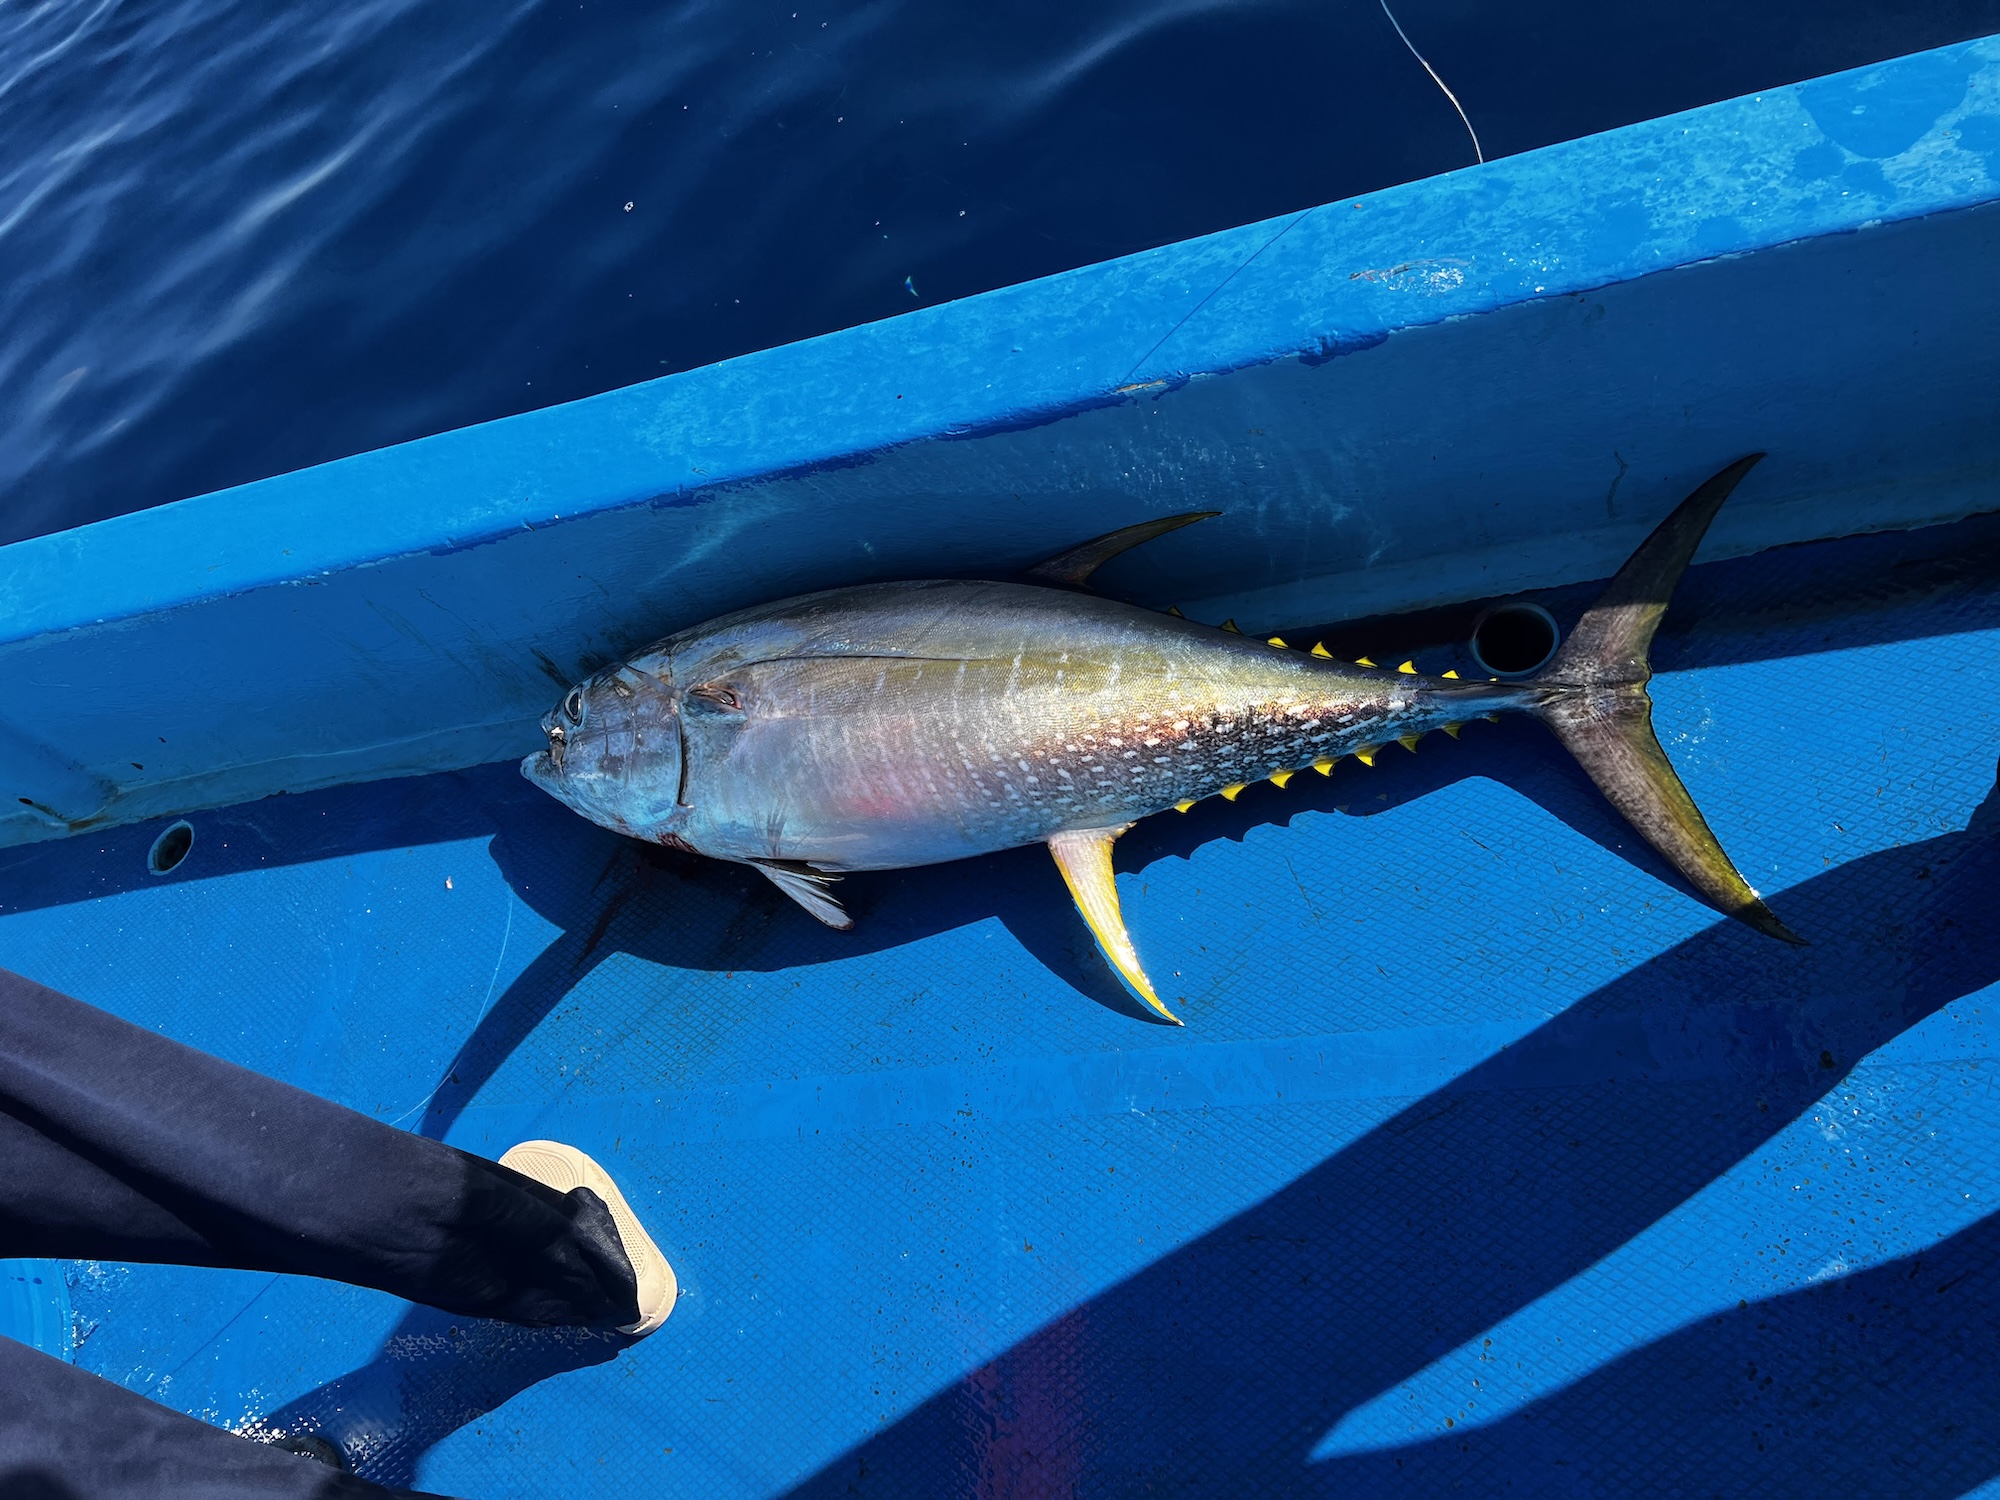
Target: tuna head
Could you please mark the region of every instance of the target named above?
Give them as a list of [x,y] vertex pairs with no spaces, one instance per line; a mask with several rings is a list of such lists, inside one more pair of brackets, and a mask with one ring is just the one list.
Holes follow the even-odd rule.
[[684,763],[679,718],[666,654],[657,653],[606,670],[575,686],[540,722],[549,746],[521,762],[522,775],[585,817],[620,834],[669,843],[686,810],[679,805]]

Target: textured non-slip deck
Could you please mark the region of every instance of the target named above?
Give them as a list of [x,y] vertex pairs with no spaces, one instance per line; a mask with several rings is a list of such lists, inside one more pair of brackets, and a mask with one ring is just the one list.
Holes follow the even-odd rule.
[[[745,872],[624,843],[567,814],[504,766],[273,800],[196,817],[193,853],[167,878],[144,869],[157,823],[0,855],[0,963],[384,1118],[493,1154],[526,1135],[570,1139],[610,1164],[680,1270],[684,1300],[663,1332],[636,1347],[468,1322],[309,1280],[119,1265],[43,1265],[15,1301],[75,1330],[78,1363],[213,1421],[318,1428],[380,1478],[469,1495],[989,1497],[1146,1494],[1961,1495],[2000,1475],[2000,1173],[1994,979],[2000,979],[2000,734],[1991,682],[2000,642],[2000,520],[1978,520],[1696,567],[1658,647],[1661,736],[1727,847],[1812,947],[1792,950],[1719,919],[1674,888],[1537,726],[1493,725],[1143,824],[1118,849],[1127,920],[1186,1029],[1150,1025],[1106,976],[1043,851],[848,882],[857,931],[828,933]],[[1450,658],[1431,619],[1368,627],[1436,669]],[[1589,590],[1543,596],[1567,620]]]
[[[680,1272],[679,1309],[643,1344],[490,1326],[307,1280],[109,1264],[5,1263],[0,1329],[215,1423],[325,1433],[374,1478],[465,1495],[982,1500],[1141,1495],[1955,1496],[2000,1488],[2000,1064],[1993,1024],[2000,909],[2000,39],[1991,38],[1700,110],[0,551],[0,964],[394,1123],[493,1155],[531,1135],[571,1140],[610,1166]],[[1696,481],[1761,448],[1657,642],[1656,718],[1669,753],[1735,861],[1811,947],[1783,947],[1691,900],[1535,724],[1489,724],[1144,822],[1117,846],[1124,916],[1182,1031],[1150,1023],[1108,974],[1044,850],[847,881],[852,934],[822,929],[757,875],[613,838],[518,777],[538,716],[585,670],[723,609],[835,583],[1004,572],[1146,515],[1222,511],[1105,569],[1107,592],[1435,671],[1457,662],[1477,598],[1533,588],[1561,621]],[[169,874],[147,869],[168,815],[191,811],[192,849]]]

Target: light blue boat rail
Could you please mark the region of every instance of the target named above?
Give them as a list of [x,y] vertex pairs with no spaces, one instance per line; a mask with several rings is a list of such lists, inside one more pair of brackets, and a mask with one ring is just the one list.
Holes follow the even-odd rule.
[[1112,585],[1145,600],[1272,625],[1390,612],[1603,574],[1631,547],[1656,502],[1747,449],[1775,450],[1720,523],[1709,557],[1862,530],[1937,522],[2000,505],[2000,230],[2000,41],[1986,39],[1675,116],[551,408],[0,549],[0,844],[334,783],[490,763],[533,747],[535,719],[586,668],[720,610],[815,587],[882,577],[995,572],[1144,515],[1215,506],[1224,518],[1118,565]]
[[[0,1328],[209,1422],[328,1436],[372,1479],[465,1496],[1027,1500],[1048,1496],[1831,1495],[1921,1500],[2000,1493],[2000,789],[2000,67],[1997,38],[1767,94],[0,551],[1,965],[387,1121],[490,1155],[537,1135],[572,1141],[607,1164],[678,1270],[682,1302],[641,1344],[463,1320],[309,1279],[139,1265],[12,1262]],[[1719,839],[1809,948],[1770,942],[1691,900],[1536,725],[1510,720],[1141,822],[1118,845],[1124,916],[1184,1030],[1149,1024],[1108,974],[1042,849],[847,882],[853,933],[823,930],[753,872],[620,839],[573,816],[514,772],[539,714],[586,664],[725,607],[825,583],[1014,567],[1132,518],[1208,505],[1226,513],[1107,568],[1114,592],[1466,671],[1461,630],[1409,611],[1526,588],[1567,624],[1636,539],[1703,475],[1764,448],[1656,642],[1656,724]],[[184,863],[148,873],[167,814],[202,805]]]

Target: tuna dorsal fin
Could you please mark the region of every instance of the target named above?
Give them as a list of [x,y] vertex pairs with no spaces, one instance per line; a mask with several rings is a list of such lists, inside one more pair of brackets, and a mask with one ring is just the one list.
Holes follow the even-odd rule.
[[776,886],[819,921],[837,930],[845,931],[853,928],[853,921],[826,888],[839,877],[813,868],[801,862],[768,860],[751,860],[752,864]]
[[1121,977],[1155,1013],[1175,1025],[1184,1024],[1163,1005],[1145,973],[1123,923],[1111,862],[1111,846],[1130,824],[1113,828],[1063,832],[1052,836],[1047,842],[1080,912],[1104,954]]
[[1219,515],[1220,511],[1199,511],[1146,521],[1120,529],[1070,549],[1028,570],[1025,576],[1031,579],[1081,587],[1099,566],[1124,551],[1184,526]]

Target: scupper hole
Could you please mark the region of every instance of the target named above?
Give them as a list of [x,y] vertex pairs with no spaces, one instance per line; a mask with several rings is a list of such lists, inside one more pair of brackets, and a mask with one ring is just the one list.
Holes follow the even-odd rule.
[[148,868],[153,875],[165,875],[182,863],[191,850],[194,834],[191,824],[184,820],[172,824],[160,834],[151,847],[147,857]]
[[1500,605],[1485,611],[1475,623],[1470,644],[1472,654],[1479,667],[1489,675],[1502,677],[1527,675],[1541,668],[1554,656],[1560,637],[1559,627],[1548,611],[1536,604],[1519,602]]

